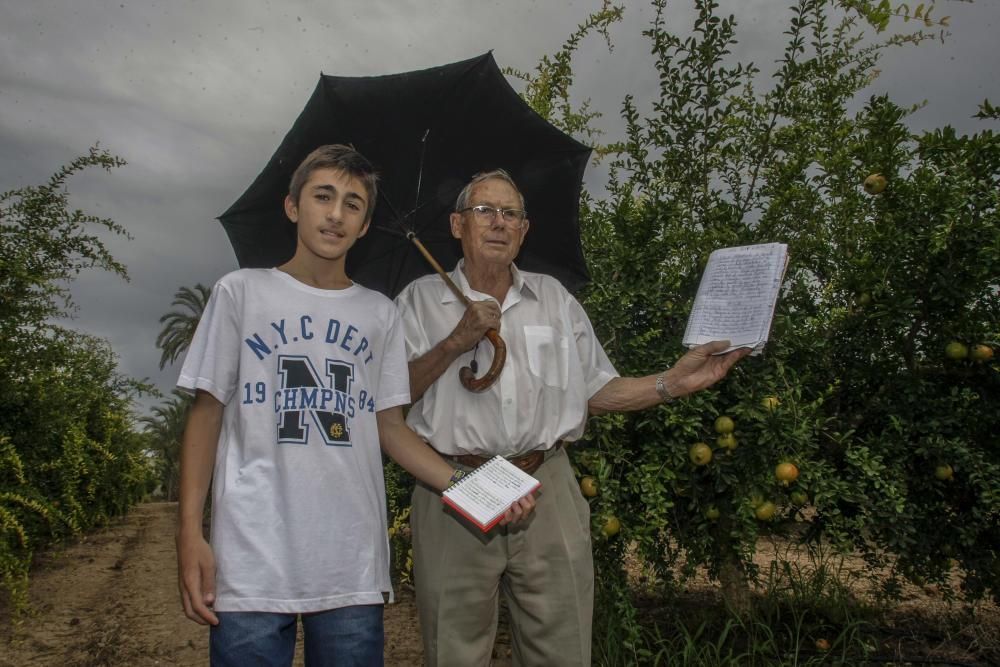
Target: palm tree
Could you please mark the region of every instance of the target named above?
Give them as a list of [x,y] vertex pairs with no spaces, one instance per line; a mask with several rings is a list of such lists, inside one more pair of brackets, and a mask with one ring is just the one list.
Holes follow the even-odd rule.
[[150,451],[156,456],[158,477],[167,501],[176,500],[178,491],[181,442],[188,412],[192,399],[190,395],[175,389],[169,399],[162,404],[153,408],[151,415],[142,417],[140,421],[145,427],[144,432],[148,440]]
[[173,363],[189,346],[208,300],[211,290],[199,282],[192,288],[182,286],[176,293],[171,306],[177,308],[163,315],[159,321],[163,326],[156,340],[156,347],[161,350],[161,358],[159,364],[161,370],[169,363]]

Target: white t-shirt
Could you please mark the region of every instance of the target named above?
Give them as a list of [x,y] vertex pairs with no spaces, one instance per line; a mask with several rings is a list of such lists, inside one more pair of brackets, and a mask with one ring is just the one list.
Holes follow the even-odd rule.
[[[513,456],[550,447],[560,440],[577,440],[583,433],[588,415],[588,400],[618,374],[602,347],[582,306],[555,278],[543,274],[523,272],[512,266],[513,283],[501,305],[501,335],[507,347],[507,360],[497,382],[481,394],[470,392],[461,386],[458,371],[476,357],[480,376],[492,363],[492,346],[484,340],[477,349],[461,355],[409,410],[407,424],[441,453]],[[420,357],[451,333],[466,309],[439,276],[430,274],[409,284],[396,298],[405,330],[408,359]],[[450,276],[466,296],[474,302],[494,298],[469,287],[460,262]]]
[[311,612],[359,604],[383,603],[383,592],[391,592],[384,481],[375,412],[409,402],[409,385],[400,318],[390,299],[358,285],[338,291],[313,288],[276,269],[246,269],[227,274],[216,284],[183,365],[177,387],[190,391],[204,389],[225,405],[214,472],[211,540],[217,563],[217,611]]

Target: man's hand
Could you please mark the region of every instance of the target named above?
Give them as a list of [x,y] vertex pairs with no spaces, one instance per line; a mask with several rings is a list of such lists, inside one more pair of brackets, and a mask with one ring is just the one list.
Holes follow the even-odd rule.
[[475,347],[489,329],[500,330],[500,308],[494,300],[484,300],[471,303],[456,326],[449,335],[434,345],[429,351],[417,358],[410,361],[408,365],[410,380],[410,396],[413,403],[417,402],[433,383],[437,381],[456,359]]
[[[666,390],[672,398],[684,396],[706,388],[723,379],[733,365],[752,351],[748,348],[741,348],[725,354],[713,355],[730,347],[729,341],[715,341],[690,350],[671,368],[662,374]],[[611,380],[588,400],[589,413],[593,415],[640,410],[661,404],[664,400],[657,389],[656,381],[658,374],[636,378],[618,377]]]
[[740,348],[724,354],[716,354],[730,347],[730,341],[714,341],[696,347],[687,352],[665,375],[667,390],[673,398],[684,396],[701,390],[711,386],[726,376],[732,365],[752,352],[751,348]]
[[177,538],[178,572],[179,588],[185,615],[190,619],[202,625],[217,625],[220,621],[211,608],[215,601],[215,575],[216,571],[214,555],[210,546],[201,535],[186,536],[179,534]]
[[536,504],[534,494],[530,494],[513,503],[498,523],[502,526],[507,525],[515,525],[526,521],[530,516],[534,509]]
[[489,329],[500,330],[500,308],[496,302],[491,300],[471,302],[450,336],[451,340],[455,347],[463,352],[470,350],[480,341]]

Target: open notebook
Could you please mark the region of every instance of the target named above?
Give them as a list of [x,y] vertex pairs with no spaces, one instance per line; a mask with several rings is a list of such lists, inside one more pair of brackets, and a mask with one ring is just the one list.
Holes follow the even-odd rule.
[[502,457],[498,455],[477,468],[442,493],[442,500],[462,515],[477,525],[485,532],[494,526],[513,503],[538,489],[540,485],[539,481]]

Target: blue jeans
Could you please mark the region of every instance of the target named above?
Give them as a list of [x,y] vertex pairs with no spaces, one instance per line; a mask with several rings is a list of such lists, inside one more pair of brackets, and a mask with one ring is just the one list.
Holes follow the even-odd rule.
[[[381,667],[383,663],[384,630],[383,625],[383,604],[352,606],[302,615],[304,635],[305,663],[308,667]],[[210,657],[212,667],[264,667],[291,666],[293,659],[296,640],[297,614],[261,612],[219,612],[220,623],[210,629]]]

